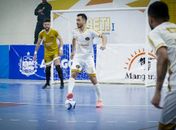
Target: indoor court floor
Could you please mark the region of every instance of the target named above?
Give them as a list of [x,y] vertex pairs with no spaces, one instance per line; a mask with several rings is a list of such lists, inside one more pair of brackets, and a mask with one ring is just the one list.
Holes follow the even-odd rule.
[[[70,111],[66,110],[64,105],[67,88],[66,86],[63,90],[59,90],[59,86],[55,85],[53,88],[45,90],[41,89],[43,82],[27,81],[23,82],[15,81],[0,81],[0,130],[156,130],[158,121],[160,117],[160,110],[155,108],[151,106],[150,101],[153,95],[154,88],[150,87],[147,88],[141,85],[136,85],[106,84],[102,84],[102,91],[104,106],[102,109],[95,109],[95,97],[94,89],[91,84],[85,83],[77,83],[74,91],[75,95],[75,99],[77,103],[76,109]],[[163,96],[164,96],[166,92],[164,89]]]

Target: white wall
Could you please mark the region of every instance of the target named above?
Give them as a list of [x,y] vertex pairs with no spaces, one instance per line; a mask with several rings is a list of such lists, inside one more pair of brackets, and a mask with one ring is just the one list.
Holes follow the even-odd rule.
[[[42,0],[0,0],[0,44],[33,44],[34,38],[34,32],[36,24],[36,16],[34,16],[34,10],[36,7],[41,1]],[[124,7],[128,7],[126,4],[130,2],[134,2],[136,0],[113,0],[113,3],[101,4],[89,6],[86,6],[86,4],[91,0],[80,0],[79,2],[74,5],[71,9],[86,8],[86,9],[91,8],[109,8]]]
[[0,20],[1,18],[0,27],[0,43],[7,44],[15,44],[13,43],[22,44],[31,44],[33,43],[34,35],[33,37],[36,22],[36,18],[34,15],[34,10],[36,6],[40,1],[41,0],[0,0]]
[[[0,20],[1,18],[0,27],[0,44],[33,44],[34,38],[34,32],[37,20],[35,15],[34,14],[34,10],[36,7],[41,1],[42,0],[0,0]],[[90,0],[81,0],[78,4],[82,3],[83,4],[82,7],[84,7],[84,5]],[[97,7],[99,8],[102,6],[100,5]]]

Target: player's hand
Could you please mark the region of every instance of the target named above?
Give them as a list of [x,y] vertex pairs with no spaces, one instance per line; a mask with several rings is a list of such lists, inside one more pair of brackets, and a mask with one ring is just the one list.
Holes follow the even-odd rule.
[[72,60],[75,54],[76,53],[71,53],[71,55],[70,59]]
[[63,54],[63,50],[59,50],[59,56],[62,56]]
[[156,91],[151,102],[156,108],[162,109],[162,107],[160,105],[161,96],[161,92],[157,91]]
[[106,46],[105,45],[101,45],[100,48],[101,50],[105,50],[106,48]]
[[36,61],[37,57],[36,53],[35,55],[34,53],[33,60]]
[[38,12],[38,13],[42,13],[43,11],[43,9],[39,9]]
[[38,10],[38,12],[40,15],[44,15],[43,11],[44,11],[45,8],[43,6],[43,8]]

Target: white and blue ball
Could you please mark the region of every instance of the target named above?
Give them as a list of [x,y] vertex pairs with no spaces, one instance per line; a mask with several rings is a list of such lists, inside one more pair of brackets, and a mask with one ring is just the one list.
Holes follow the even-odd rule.
[[67,110],[75,109],[76,105],[76,101],[75,101],[71,99],[67,99],[65,102],[65,106]]

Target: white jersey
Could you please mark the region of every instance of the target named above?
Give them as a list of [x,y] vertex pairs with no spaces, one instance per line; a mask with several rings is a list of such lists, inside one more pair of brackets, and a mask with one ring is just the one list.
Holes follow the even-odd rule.
[[172,88],[173,86],[175,90],[176,88],[176,24],[175,24],[168,22],[164,22],[158,26],[153,30],[150,32],[149,36],[149,40],[152,46],[155,50],[156,51],[161,47],[166,46],[168,51],[169,63],[170,61],[169,68],[169,75],[170,77],[169,86],[170,84]]
[[75,29],[73,32],[73,37],[76,41],[76,44],[75,57],[85,56],[85,57],[89,56],[93,56],[93,40],[95,37],[99,37],[100,35],[101,34],[91,29],[89,29],[87,28],[84,32],[80,32],[79,29]]

